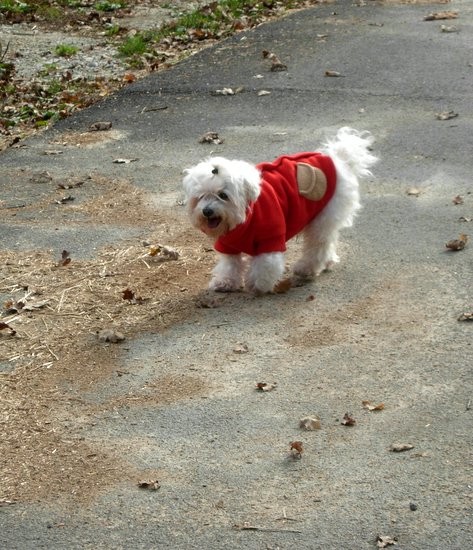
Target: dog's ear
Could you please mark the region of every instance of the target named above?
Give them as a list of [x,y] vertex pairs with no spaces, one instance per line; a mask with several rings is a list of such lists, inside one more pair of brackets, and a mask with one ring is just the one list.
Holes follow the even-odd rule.
[[245,195],[247,202],[251,202],[255,201],[258,197],[260,193],[260,183],[261,177],[260,173],[257,168],[253,165],[244,161],[237,161],[239,165],[238,168],[238,172],[242,182]]

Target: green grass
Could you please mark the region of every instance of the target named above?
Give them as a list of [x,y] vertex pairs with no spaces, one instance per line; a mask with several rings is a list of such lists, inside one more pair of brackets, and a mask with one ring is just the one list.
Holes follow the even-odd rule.
[[57,65],[54,63],[48,63],[44,65],[43,65],[42,69],[37,74],[41,77],[45,77],[53,73],[57,70]]
[[131,57],[137,55],[141,55],[145,53],[148,48],[148,44],[152,38],[147,35],[150,33],[138,33],[133,36],[126,39],[123,44],[119,46],[118,50],[120,54],[125,57]]
[[47,92],[50,96],[53,96],[58,94],[62,91],[64,87],[59,80],[54,79],[50,81],[48,85]]
[[107,0],[101,0],[94,5],[94,9],[98,11],[105,12],[112,12],[122,8],[126,6],[125,2],[120,1],[118,2],[111,2]]
[[119,34],[120,32],[120,26],[115,24],[108,27],[105,32],[105,35],[109,37],[113,37]]
[[28,3],[15,0],[0,0],[0,11],[12,13],[27,13],[33,11],[32,7]]
[[69,57],[75,55],[79,50],[79,48],[73,45],[69,44],[60,44],[56,46],[55,50],[55,54],[61,57]]
[[[132,37],[126,39],[118,49],[121,56],[129,58],[134,58],[152,50],[152,46],[157,43],[165,37],[180,36],[186,35],[189,30],[196,30],[203,31],[211,37],[219,32],[232,27],[234,21],[244,14],[256,20],[264,11],[264,5],[256,0],[219,0],[216,3],[181,15],[168,24],[155,31],[140,32]],[[277,2],[269,0],[264,4],[269,5]]]

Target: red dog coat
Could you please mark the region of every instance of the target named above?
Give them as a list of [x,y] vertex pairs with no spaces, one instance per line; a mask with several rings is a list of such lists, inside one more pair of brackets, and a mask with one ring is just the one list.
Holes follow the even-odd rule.
[[[261,192],[257,199],[248,206],[246,220],[218,239],[214,246],[217,251],[226,254],[234,254],[245,253],[252,256],[273,252],[285,252],[286,242],[298,233],[323,210],[334,194],[336,185],[336,170],[331,158],[320,153],[300,153],[293,155],[280,157],[271,163],[267,162],[257,165],[262,177]],[[310,175],[315,181],[325,180],[316,193],[316,200],[303,196],[304,191],[301,187],[301,178],[304,186],[305,177],[301,177],[299,170],[307,172],[307,168],[310,173],[319,173],[318,177]]]

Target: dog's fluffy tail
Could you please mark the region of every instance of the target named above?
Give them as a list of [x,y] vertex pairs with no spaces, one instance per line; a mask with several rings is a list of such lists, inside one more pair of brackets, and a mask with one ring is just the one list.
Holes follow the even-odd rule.
[[338,131],[335,139],[327,141],[324,148],[328,155],[336,158],[345,163],[352,172],[358,177],[368,176],[371,175],[370,169],[379,159],[370,152],[370,148],[374,141],[373,137],[368,131],[360,132],[352,128],[346,127],[341,127]]

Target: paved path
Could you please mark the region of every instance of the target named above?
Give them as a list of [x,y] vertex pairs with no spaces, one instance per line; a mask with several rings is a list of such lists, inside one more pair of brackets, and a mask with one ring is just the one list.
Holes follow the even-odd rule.
[[[93,261],[100,247],[145,239],[154,222],[170,230],[188,224],[179,202],[181,171],[212,151],[257,162],[287,152],[311,149],[343,124],[370,130],[376,137],[375,152],[381,157],[373,178],[363,183],[363,210],[353,230],[343,235],[342,264],[307,289],[293,289],[287,295],[253,300],[241,295],[226,298],[220,308],[200,310],[162,332],[150,331],[129,342],[125,365],[135,365],[133,376],[105,379],[81,395],[94,404],[135,391],[157,374],[187,384],[180,397],[157,406],[119,406],[83,427],[82,437],[97,447],[117,449],[132,465],[158,470],[162,488],[151,493],[119,481],[86,505],[64,508],[51,499],[37,504],[22,502],[0,509],[0,546],[10,549],[50,548],[375,549],[377,535],[397,537],[397,547],[411,550],[472,548],[472,438],[471,399],[473,352],[472,323],[456,321],[459,313],[472,307],[473,245],[457,253],[446,253],[445,242],[461,233],[473,233],[473,5],[468,0],[455,0],[450,4],[375,2],[323,4],[235,36],[180,63],[171,70],[153,75],[27,142],[26,147],[2,152],[0,170],[0,227],[2,247],[14,251],[70,248],[76,257]],[[125,221],[69,213],[50,204],[47,183],[90,173],[110,180],[128,178],[131,188],[149,194],[158,217],[133,224],[133,201],[127,205]],[[322,431],[300,432],[297,420],[308,413],[321,416]],[[261,50],[274,51],[289,68],[284,72],[271,72]],[[458,11],[457,20],[423,21],[426,14],[447,9]],[[85,136],[86,129],[97,120],[113,121],[113,131]],[[301,460],[287,458],[289,441],[302,439],[306,449]],[[225,143],[206,147],[197,141],[208,130],[217,131]],[[255,381],[278,381],[277,389],[262,395],[253,390]],[[364,399],[385,403],[385,410],[371,413],[361,408]],[[340,419],[347,410],[359,420],[353,428],[342,427]],[[392,443],[411,443],[415,448],[399,454],[388,451]],[[212,93],[225,87],[244,90],[231,97]],[[459,116],[440,121],[436,114],[453,111]],[[441,32],[441,24],[458,27],[458,32]],[[112,163],[116,158],[138,159],[128,164]],[[326,70],[339,72],[341,77],[325,77]],[[197,249],[202,237],[190,233]],[[241,345],[248,345],[248,353],[236,353]],[[312,291],[317,296],[313,304],[306,299]],[[463,204],[452,203],[455,196],[463,197]]]

